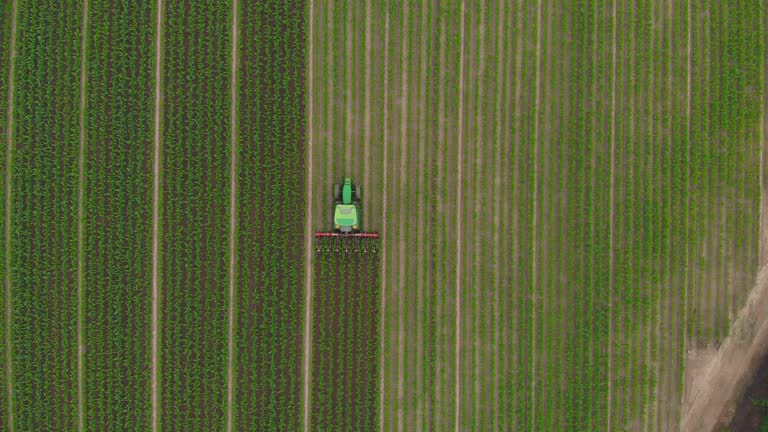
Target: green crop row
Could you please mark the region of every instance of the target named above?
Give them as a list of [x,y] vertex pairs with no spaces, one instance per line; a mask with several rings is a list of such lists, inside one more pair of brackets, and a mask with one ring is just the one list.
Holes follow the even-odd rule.
[[163,14],[163,92],[160,253],[161,296],[160,313],[160,389],[161,429],[168,431],[223,430],[226,418],[227,388],[228,325],[230,166],[230,69],[232,12],[230,3],[212,0],[191,3],[167,2]]
[[11,275],[12,341],[14,420],[15,430],[34,430],[38,429],[73,430],[77,423],[77,221],[79,123],[80,43],[82,11],[80,2],[43,1],[34,3],[18,3],[14,109],[15,134],[11,171],[12,198],[11,207]]
[[313,430],[375,430],[378,424],[378,356],[379,352],[378,289],[378,254],[324,252],[316,255],[313,309],[311,419]]
[[241,2],[238,75],[237,204],[237,263],[235,353],[236,375],[234,417],[236,430],[284,431],[301,429],[303,422],[302,411],[304,304],[304,203],[305,83],[305,9],[279,1]]
[[88,431],[114,430],[148,430],[150,417],[150,355],[151,239],[154,88],[154,19],[156,12],[150,3],[139,5],[124,1],[89,1],[89,24],[87,58],[87,88],[84,210],[85,240],[84,312],[86,350],[84,362],[85,424]]

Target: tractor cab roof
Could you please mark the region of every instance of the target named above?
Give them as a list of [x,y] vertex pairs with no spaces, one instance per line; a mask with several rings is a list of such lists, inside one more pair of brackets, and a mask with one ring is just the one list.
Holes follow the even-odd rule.
[[352,204],[338,204],[335,206],[334,217],[334,224],[340,227],[353,227],[356,229],[359,224],[358,217],[359,217],[358,212],[356,205]]

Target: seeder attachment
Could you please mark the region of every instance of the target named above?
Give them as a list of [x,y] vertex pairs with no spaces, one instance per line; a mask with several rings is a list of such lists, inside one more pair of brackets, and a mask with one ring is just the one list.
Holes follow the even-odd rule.
[[357,253],[363,252],[364,253],[370,252],[375,253],[378,251],[378,244],[379,233],[349,233],[323,232],[317,232],[314,237],[314,246],[316,252],[330,252],[332,249],[334,252]]

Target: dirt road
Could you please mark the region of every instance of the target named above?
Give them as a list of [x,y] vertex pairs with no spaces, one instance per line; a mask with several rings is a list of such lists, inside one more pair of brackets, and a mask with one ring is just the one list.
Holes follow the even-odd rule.
[[681,427],[681,432],[704,432],[711,431],[721,422],[726,422],[731,415],[740,394],[748,384],[747,380],[753,375],[759,361],[768,349],[768,266],[764,265],[758,275],[755,285],[732,327],[731,334],[726,338],[710,363],[699,378],[692,383],[690,403],[685,406]]

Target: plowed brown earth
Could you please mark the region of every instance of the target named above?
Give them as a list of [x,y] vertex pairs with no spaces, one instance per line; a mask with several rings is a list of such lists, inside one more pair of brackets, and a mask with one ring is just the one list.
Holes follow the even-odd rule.
[[378,424],[376,414],[378,406],[377,401],[379,330],[379,255],[374,253],[342,252],[320,252],[315,255],[313,298],[311,397],[311,420],[312,430],[348,430],[373,431]]

